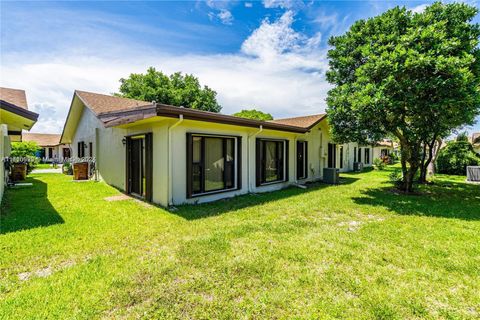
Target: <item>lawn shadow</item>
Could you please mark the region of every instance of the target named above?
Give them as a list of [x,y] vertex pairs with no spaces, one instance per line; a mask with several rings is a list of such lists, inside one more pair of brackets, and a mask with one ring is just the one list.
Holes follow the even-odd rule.
[[32,186],[13,187],[5,190],[4,198],[2,203],[0,217],[0,234],[4,234],[18,231],[63,223],[65,222],[48,200],[47,191],[47,184],[35,178],[28,177],[25,183],[32,183]]
[[439,217],[460,219],[467,220],[480,220],[480,190],[479,186],[458,182],[443,180],[431,185],[423,185],[418,187],[418,193],[411,195],[406,195],[398,192],[392,187],[390,183],[384,182],[390,186],[364,190],[361,197],[351,198],[354,202],[360,205],[380,206],[400,215],[413,215]]
[[321,189],[331,188],[335,188],[339,186],[351,184],[360,179],[359,178],[345,177],[341,177],[340,184],[338,185],[331,185],[320,182],[309,183],[307,189],[303,189],[293,186],[281,190],[269,192],[247,194],[225,199],[210,203],[182,205],[177,207],[177,210],[171,212],[187,220],[193,220],[217,216],[229,212],[263,204],[269,202],[288,198],[307,193]]

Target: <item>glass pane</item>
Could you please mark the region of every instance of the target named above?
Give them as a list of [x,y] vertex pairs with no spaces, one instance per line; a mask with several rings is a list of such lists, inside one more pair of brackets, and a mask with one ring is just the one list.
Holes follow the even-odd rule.
[[193,162],[196,163],[197,163],[201,161],[201,137],[193,137],[193,156],[192,154]]
[[224,183],[224,169],[223,146],[223,138],[205,138],[205,190],[206,192],[225,188]]
[[275,181],[279,179],[278,172],[277,143],[272,141],[265,141],[265,182],[270,182]]
[[201,168],[199,164],[193,164],[192,167],[192,192],[195,193],[200,193],[201,191]]
[[233,139],[226,139],[226,153],[225,174],[225,188],[233,188],[234,186],[234,158],[235,156],[234,151],[235,153],[234,144],[235,140]]

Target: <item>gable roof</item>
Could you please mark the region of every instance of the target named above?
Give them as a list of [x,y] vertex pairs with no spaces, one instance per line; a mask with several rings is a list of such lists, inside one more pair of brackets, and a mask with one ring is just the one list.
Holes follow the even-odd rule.
[[260,126],[266,129],[298,133],[304,133],[308,131],[319,122],[327,117],[323,114],[272,121],[264,121],[248,119],[234,116],[200,110],[138,100],[118,97],[77,90],[75,90],[74,97],[63,131],[61,141],[64,141],[63,136],[72,111],[73,102],[76,96],[87,108],[93,111],[97,118],[102,122],[105,127],[113,127],[132,123],[157,116],[175,118],[183,117],[185,119],[226,124],[231,125],[260,128]]
[[75,93],[85,105],[91,109],[96,115],[100,115],[105,113],[133,109],[148,105],[152,105],[152,103],[133,99],[118,97],[110,95],[101,94],[89,92],[85,91],[75,90]]
[[286,125],[299,127],[307,129],[311,128],[321,121],[326,118],[327,114],[315,114],[317,115],[312,115],[296,117],[279,119],[272,120],[268,121],[268,122]]
[[480,132],[476,132],[478,133],[473,133],[472,136],[472,144],[476,145],[480,145]]
[[32,141],[36,142],[39,146],[47,147],[45,146],[55,146],[60,144],[60,140],[61,136],[60,134],[56,134],[36,133],[23,133],[22,136],[22,141]]
[[17,107],[22,108],[26,110],[28,110],[28,106],[25,91],[20,89],[17,89],[0,87],[0,100],[2,100]]

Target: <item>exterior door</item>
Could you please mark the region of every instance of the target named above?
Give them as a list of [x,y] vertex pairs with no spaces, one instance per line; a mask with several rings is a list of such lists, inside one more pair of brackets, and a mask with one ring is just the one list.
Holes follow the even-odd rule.
[[70,158],[70,149],[68,148],[63,148],[62,153],[63,151],[63,158],[66,159]]
[[53,148],[49,147],[51,148],[48,148],[48,158],[51,159],[53,158]]
[[336,166],[336,144],[329,143],[328,146],[328,168],[335,168]]
[[152,201],[152,160],[153,156],[152,149],[152,134],[149,133],[144,135],[131,137],[127,137],[126,141],[127,153],[126,169],[127,184],[126,189],[127,193],[146,199],[148,201]]
[[144,138],[133,138],[130,140],[129,153],[130,158],[129,169],[129,193],[139,196],[144,197],[144,182],[145,178],[144,171]]

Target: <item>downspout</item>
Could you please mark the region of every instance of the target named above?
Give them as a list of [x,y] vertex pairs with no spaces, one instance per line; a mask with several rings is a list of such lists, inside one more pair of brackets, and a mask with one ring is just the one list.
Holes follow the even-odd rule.
[[247,147],[247,178],[248,192],[253,192],[250,179],[251,174],[250,169],[250,144],[251,138],[255,137],[263,131],[263,125],[260,125],[259,130],[253,133],[248,136]]
[[171,131],[181,123],[183,122],[184,118],[183,119],[183,114],[180,114],[178,120],[172,125],[168,128],[168,184],[169,182],[168,189],[168,204],[169,206],[173,205],[173,161],[172,142]]

